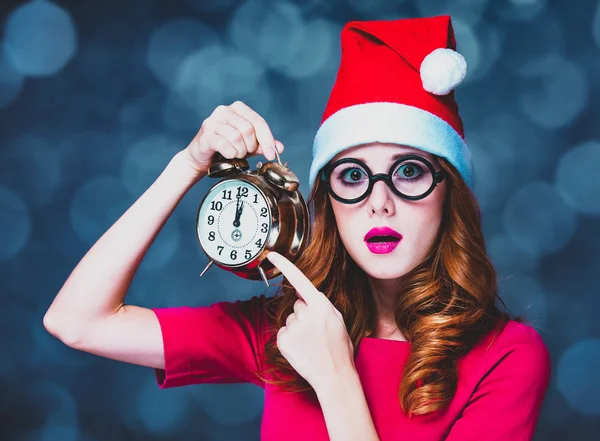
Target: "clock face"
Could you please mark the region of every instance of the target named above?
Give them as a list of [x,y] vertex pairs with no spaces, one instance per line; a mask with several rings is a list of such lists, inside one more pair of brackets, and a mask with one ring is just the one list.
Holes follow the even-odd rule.
[[252,184],[244,180],[232,179],[218,184],[211,189],[204,200],[198,214],[197,231],[198,237],[203,248],[210,258],[216,262],[231,266],[243,265],[255,258],[263,248],[271,230],[271,215],[269,207],[262,192]]

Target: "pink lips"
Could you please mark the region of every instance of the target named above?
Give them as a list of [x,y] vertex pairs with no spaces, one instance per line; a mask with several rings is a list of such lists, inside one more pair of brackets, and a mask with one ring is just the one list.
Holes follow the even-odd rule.
[[[402,235],[394,230],[388,227],[377,227],[372,229],[365,235],[364,240],[366,245],[371,252],[375,254],[386,254],[392,252],[396,247],[399,243],[402,238]],[[390,236],[399,240],[377,241],[368,241],[372,238],[378,236]]]

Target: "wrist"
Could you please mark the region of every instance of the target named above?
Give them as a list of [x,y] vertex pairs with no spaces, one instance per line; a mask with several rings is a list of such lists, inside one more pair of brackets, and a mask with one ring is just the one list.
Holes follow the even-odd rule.
[[192,185],[198,182],[203,177],[207,175],[207,172],[199,169],[193,164],[193,162],[189,156],[187,150],[181,150],[174,156],[168,166],[168,168],[172,168],[177,176]]
[[319,398],[324,398],[332,396],[339,396],[349,389],[356,387],[362,387],[358,373],[353,365],[348,367],[336,375],[316,387],[315,392]]

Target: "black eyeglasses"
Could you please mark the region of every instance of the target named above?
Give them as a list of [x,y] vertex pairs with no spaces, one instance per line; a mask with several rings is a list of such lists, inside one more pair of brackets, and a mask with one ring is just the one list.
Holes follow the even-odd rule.
[[426,159],[418,155],[408,155],[399,158],[394,162],[387,174],[381,173],[373,175],[368,166],[363,162],[354,158],[344,158],[325,166],[321,175],[321,180],[326,184],[328,191],[334,199],[347,204],[356,203],[363,200],[370,194],[375,183],[379,180],[383,180],[394,193],[404,199],[411,200],[419,200],[428,196],[447,174],[442,170],[436,171],[431,163]]

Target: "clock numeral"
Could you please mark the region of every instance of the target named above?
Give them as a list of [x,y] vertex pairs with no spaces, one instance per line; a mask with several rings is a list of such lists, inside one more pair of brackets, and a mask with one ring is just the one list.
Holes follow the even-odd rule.
[[244,187],[240,186],[241,187],[237,187],[237,194],[238,198],[240,196],[247,197],[248,195],[248,187]]
[[267,223],[263,223],[262,226],[261,231],[262,233],[266,233],[268,230],[268,225]]
[[262,240],[260,239],[258,239],[255,243],[256,246],[260,248],[262,245]]
[[266,207],[262,207],[261,209],[261,213],[260,216],[263,217],[267,217],[267,209]]
[[250,250],[245,250],[245,259],[249,259],[253,256],[252,255]]
[[223,205],[221,201],[211,201],[211,210],[216,211],[221,211],[223,207]]
[[254,194],[254,199],[253,203],[258,203],[258,194]]
[[237,258],[237,252],[236,250],[232,250],[230,254],[231,259],[234,260]]
[[214,231],[210,231],[208,237],[208,238],[210,241],[214,241],[215,239],[215,233]]
[[219,254],[220,256],[224,248],[224,246],[217,246],[218,252],[219,250]]
[[231,200],[231,190],[223,190],[223,194],[222,199],[227,200]]
[[214,217],[213,215],[209,215],[208,218],[208,225],[213,225],[214,223]]

